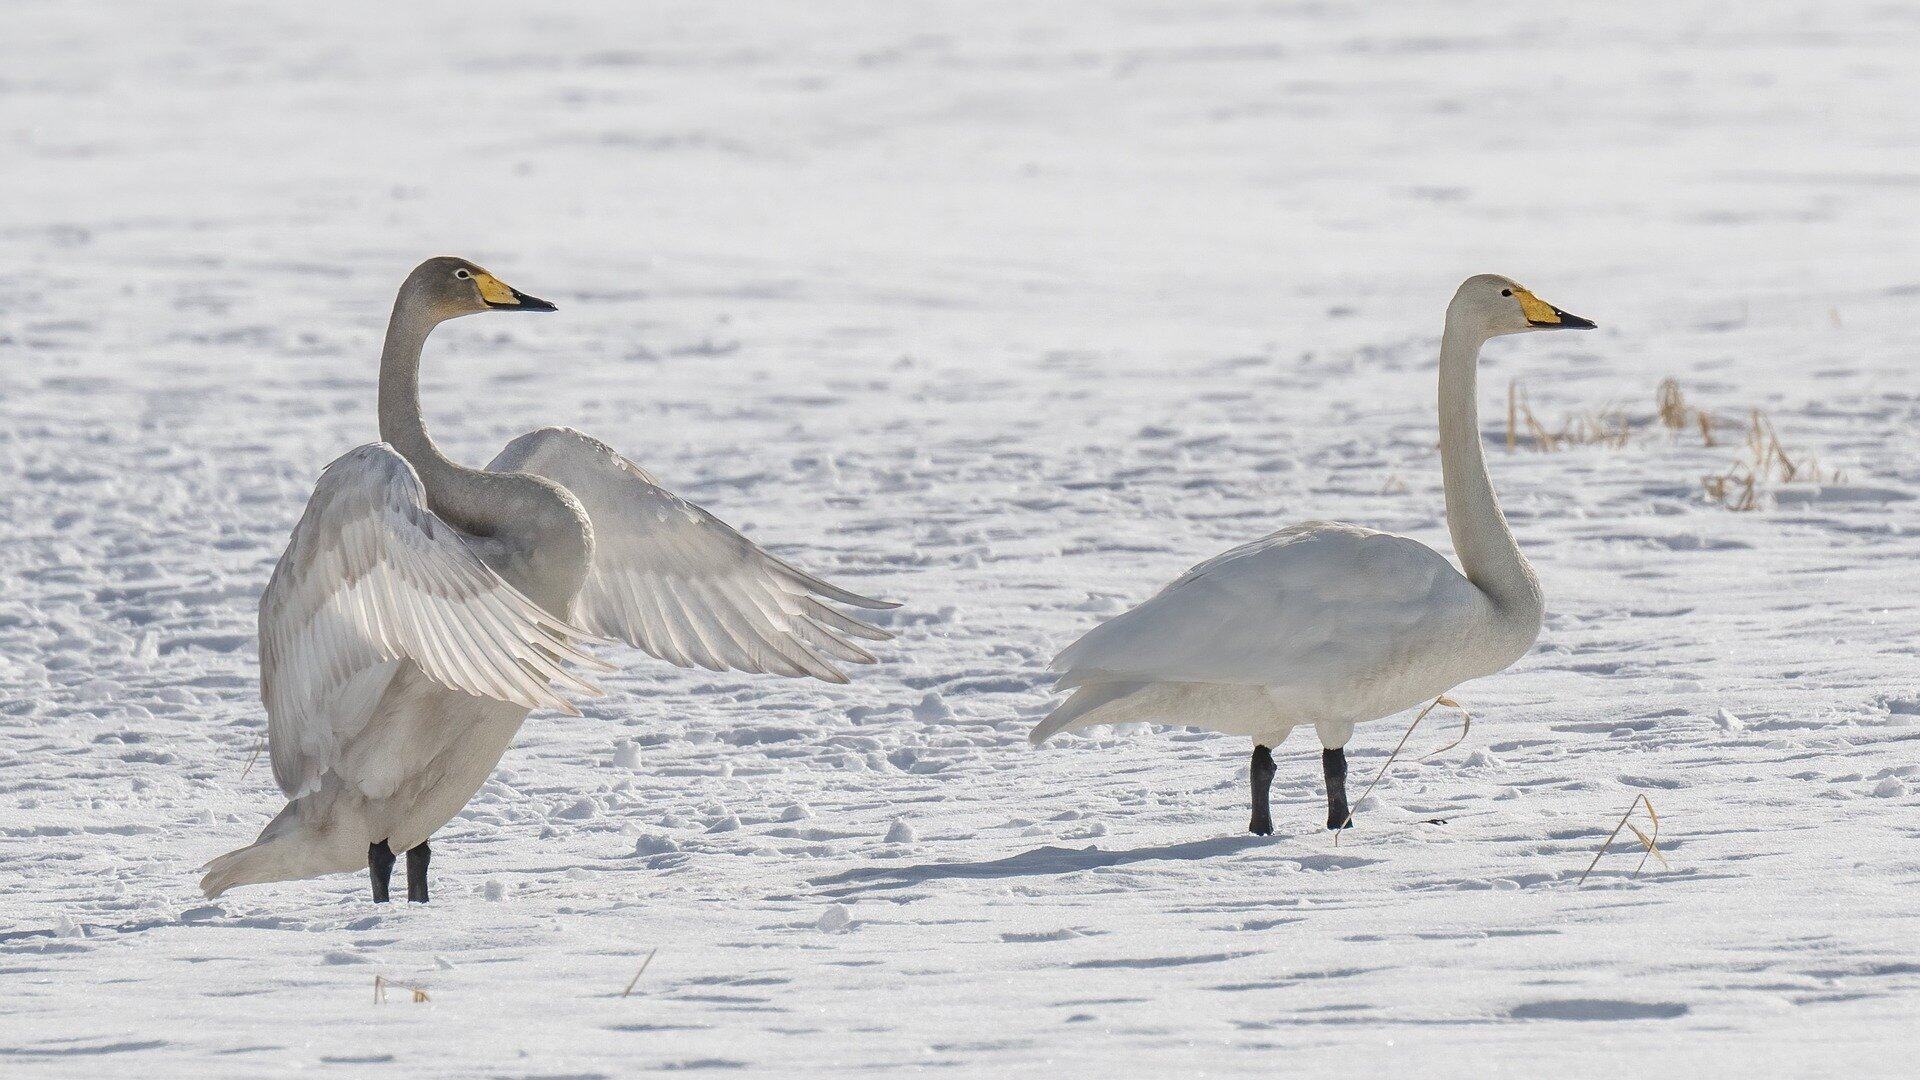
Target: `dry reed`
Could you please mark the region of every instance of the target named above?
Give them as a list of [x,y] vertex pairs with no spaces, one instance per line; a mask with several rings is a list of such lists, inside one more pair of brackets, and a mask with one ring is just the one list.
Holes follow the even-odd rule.
[[[1672,869],[1658,848],[1659,819],[1649,799],[1643,793],[1636,796],[1625,813],[1604,841],[1589,865],[1576,882],[1576,887],[1583,884],[1623,828],[1630,830],[1644,847],[1642,858],[1629,878],[1636,878],[1650,857],[1658,860],[1663,869]],[[1652,835],[1648,834],[1629,821],[1634,811],[1643,806],[1652,825]]]
[[1442,705],[1459,710],[1465,720],[1461,735],[1450,744],[1424,756],[1419,760],[1423,761],[1456,747],[1465,739],[1470,728],[1471,715],[1454,700],[1443,694],[1426,705],[1411,722],[1392,752],[1358,799],[1352,800],[1346,817],[1335,832],[1334,846],[1338,848],[1342,833],[1352,824],[1354,808],[1366,799],[1384,777],[1419,724],[1436,706]]
[[1812,458],[1797,458],[1787,452],[1769,418],[1757,409],[1752,409],[1748,423],[1743,457],[1723,472],[1702,477],[1702,484],[1709,501],[1735,511],[1753,511],[1764,505],[1764,492],[1771,487],[1799,482],[1813,484],[1842,481],[1843,473],[1824,469]]
[[622,999],[630,996],[640,979],[659,950],[656,946],[643,961],[638,970],[621,994]]
[[[1769,489],[1785,484],[1841,482],[1840,472],[1822,469],[1815,459],[1788,452],[1771,420],[1758,409],[1751,409],[1744,427],[1743,456],[1722,471],[1701,478],[1706,501],[1734,511],[1750,511],[1764,507]],[[1519,445],[1523,432],[1528,442],[1546,453],[1578,445],[1624,446],[1635,422],[1613,407],[1569,416],[1558,428],[1549,428],[1534,415],[1517,383],[1509,383],[1507,446],[1510,451]],[[1657,384],[1654,421],[1674,436],[1696,430],[1704,447],[1719,446],[1716,433],[1723,428],[1742,429],[1739,422],[1716,419],[1711,412],[1689,403],[1678,380],[1668,377]]]
[[431,1001],[427,992],[421,987],[390,980],[378,974],[374,978],[374,1004],[383,1004],[387,1002],[386,990],[389,985],[396,986],[410,991],[413,1003],[423,1003]]
[[1630,425],[1623,411],[1612,406],[1570,414],[1556,427],[1550,427],[1541,421],[1531,408],[1516,380],[1509,383],[1508,408],[1507,447],[1510,452],[1518,446],[1523,427],[1533,447],[1543,452],[1555,452],[1574,446],[1595,445],[1618,449],[1626,446],[1630,435]]
[[1676,378],[1668,377],[1659,384],[1656,393],[1658,416],[1660,424],[1676,434],[1695,427],[1700,433],[1704,446],[1711,447],[1716,445],[1713,436],[1714,420],[1709,412],[1689,405]]

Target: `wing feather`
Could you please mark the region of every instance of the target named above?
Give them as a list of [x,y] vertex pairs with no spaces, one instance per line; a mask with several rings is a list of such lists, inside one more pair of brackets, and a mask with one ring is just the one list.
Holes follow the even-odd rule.
[[600,442],[569,429],[547,427],[514,440],[488,467],[496,471],[524,471],[551,479],[569,490],[587,511],[595,534],[593,562],[575,617],[591,633],[620,639],[678,666],[814,677],[831,682],[847,681],[835,663],[873,663],[874,655],[849,640],[885,641],[891,633],[825,605],[824,600],[870,610],[886,610],[898,605],[856,594],[822,580],[765,551],[703,509],[660,487],[647,473]]
[[400,662],[410,660],[436,681],[455,690],[533,708],[575,709],[552,685],[587,696],[600,692],[567,670],[565,664],[603,666],[576,644],[593,636],[548,614],[496,574],[427,505],[425,492],[409,464],[385,444],[369,444],[348,453],[326,468],[259,604],[263,696],[269,719],[269,741],[276,780],[290,797],[307,793],[338,760],[342,745],[365,726]]
[[1259,685],[1306,697],[1400,668],[1482,623],[1486,599],[1439,554],[1411,539],[1340,523],[1312,522],[1286,529],[1200,564],[1150,599],[1094,628],[1054,659],[1060,689],[1117,681],[1161,681]]

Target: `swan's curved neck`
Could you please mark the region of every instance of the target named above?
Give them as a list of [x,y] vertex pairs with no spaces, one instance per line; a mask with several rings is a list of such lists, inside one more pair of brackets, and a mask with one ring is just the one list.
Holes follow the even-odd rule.
[[381,358],[378,411],[380,436],[412,464],[426,490],[432,510],[458,527],[477,534],[491,532],[484,495],[494,474],[461,466],[444,456],[428,434],[423,423],[419,395],[419,367],[425,340],[439,321],[403,292],[396,302],[390,321]]
[[1477,416],[1476,381],[1478,355],[1486,335],[1465,325],[1450,312],[1443,335],[1439,365],[1439,429],[1448,526],[1457,555],[1467,578],[1489,596],[1501,613],[1518,621],[1530,621],[1536,631],[1544,603],[1536,575],[1519,549],[1498,502],[1485,463]]

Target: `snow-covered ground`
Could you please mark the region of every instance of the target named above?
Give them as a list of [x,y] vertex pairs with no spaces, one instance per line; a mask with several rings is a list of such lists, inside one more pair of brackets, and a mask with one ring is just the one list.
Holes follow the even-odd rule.
[[[0,1073],[144,1076],[618,1076],[656,1069],[737,1069],[768,1076],[945,1075],[1895,1075],[1920,1015],[1920,438],[1919,17],[1911,5],[1230,3],[97,5],[11,0],[0,47]],[[636,653],[581,719],[535,716],[492,783],[435,841],[435,904],[374,909],[354,876],[198,896],[196,867],[248,839],[279,803],[260,744],[252,606],[322,464],[373,435],[374,359],[394,286],[420,257],[466,254],[562,311],[461,320],[429,345],[424,397],[442,445],[478,464],[520,430],[566,422],[609,441],[772,548],[851,587],[904,600],[884,662],[843,687],[669,669]],[[1205,556],[1299,518],[1349,517],[1445,546],[1432,406],[1440,311],[1461,277],[1509,273],[1604,329],[1497,342],[1481,375],[1488,440],[1501,447],[1510,379],[1545,422],[1617,405],[1634,425],[1624,445],[1492,453],[1496,482],[1550,596],[1546,632],[1519,666],[1459,691],[1476,720],[1465,745],[1421,763],[1458,725],[1436,713],[1337,847],[1326,832],[1312,739],[1281,747],[1274,838],[1246,836],[1246,742],[1172,728],[1106,732],[1029,750],[1052,652]],[[1750,408],[1843,481],[1785,486],[1745,514],[1708,504],[1700,478],[1734,465]],[[1659,810],[1667,870],[1621,845],[1577,886],[1602,836],[1639,794]],[[1655,386],[1667,376],[1722,421],[1714,447],[1653,422]],[[1405,717],[1363,728],[1352,747],[1356,793],[1403,731]]]

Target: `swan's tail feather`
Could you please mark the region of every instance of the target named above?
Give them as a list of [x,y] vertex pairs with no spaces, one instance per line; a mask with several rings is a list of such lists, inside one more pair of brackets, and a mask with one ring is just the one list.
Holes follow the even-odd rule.
[[199,885],[207,898],[216,898],[228,890],[238,886],[302,878],[310,875],[302,870],[293,845],[284,838],[270,838],[228,853],[213,860],[204,867],[205,873]]
[[364,847],[347,837],[356,833],[347,829],[330,829],[318,835],[302,826],[302,806],[305,800],[295,800],[268,824],[254,843],[223,855],[204,865],[200,885],[207,898],[214,898],[235,887],[272,882],[307,879],[331,873],[362,869],[367,865]]
[[1096,714],[1106,706],[1130,696],[1148,684],[1140,682],[1107,682],[1081,686],[1075,689],[1070,697],[1036,726],[1029,736],[1031,745],[1038,746],[1057,733],[1106,722]]

